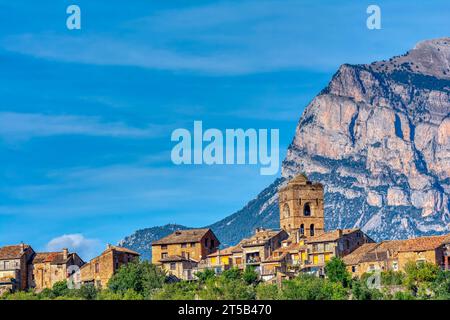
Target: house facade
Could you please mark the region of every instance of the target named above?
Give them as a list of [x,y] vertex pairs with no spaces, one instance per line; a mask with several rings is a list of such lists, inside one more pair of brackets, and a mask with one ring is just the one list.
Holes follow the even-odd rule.
[[450,235],[422,237],[412,239],[384,241],[380,243],[376,243],[365,245],[346,256],[343,259],[347,266],[348,271],[355,277],[360,277],[365,273],[389,271],[405,271],[405,266],[411,262],[417,263],[426,262],[434,264],[443,269],[449,270],[450,240]]
[[60,252],[56,252],[36,253],[32,259],[29,268],[30,275],[29,280],[29,286],[36,289],[38,292],[46,288],[52,288],[56,282],[67,280],[73,275],[84,265],[84,261],[75,253],[69,253],[68,249],[64,249]]
[[94,258],[89,262],[83,265],[80,270],[80,280],[81,284],[92,284],[97,288],[106,288],[108,283],[111,278],[122,265],[125,265],[139,258],[139,253],[129,249],[122,247],[107,245],[107,249],[100,255]]
[[189,229],[187,230],[178,230],[167,236],[159,240],[152,243],[152,263],[158,265],[169,274],[173,275],[179,279],[188,280],[193,280],[195,273],[198,269],[199,262],[205,264],[209,255],[217,251],[220,244],[218,239],[210,229]]
[[0,248],[0,293],[8,291],[24,290],[28,288],[28,281],[29,265],[35,253],[31,246],[21,243],[23,244],[6,246]]

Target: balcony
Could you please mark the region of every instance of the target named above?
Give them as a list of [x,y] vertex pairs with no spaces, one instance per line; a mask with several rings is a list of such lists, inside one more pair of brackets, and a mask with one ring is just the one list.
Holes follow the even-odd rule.
[[261,258],[258,256],[248,256],[246,259],[246,264],[259,264],[261,262]]

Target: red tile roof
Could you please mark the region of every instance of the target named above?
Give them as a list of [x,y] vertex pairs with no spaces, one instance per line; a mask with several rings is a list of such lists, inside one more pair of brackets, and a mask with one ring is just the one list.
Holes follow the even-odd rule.
[[202,229],[196,229],[178,230],[167,236],[163,238],[156,241],[153,241],[152,245],[161,245],[172,244],[187,243],[191,243],[200,242],[202,238],[206,235],[206,233],[211,230],[207,228]]
[[24,251],[22,251],[22,246],[20,245],[11,245],[9,246],[5,246],[0,248],[0,260],[14,259],[18,259],[22,257],[22,256],[26,251],[27,249],[32,248],[28,245],[23,245]]

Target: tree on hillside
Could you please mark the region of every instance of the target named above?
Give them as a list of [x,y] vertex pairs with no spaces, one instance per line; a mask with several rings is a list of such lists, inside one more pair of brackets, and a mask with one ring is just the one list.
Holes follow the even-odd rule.
[[346,266],[342,259],[341,259],[337,257],[333,257],[331,260],[326,263],[325,268],[325,273],[328,279],[333,282],[341,283],[344,287],[348,287],[350,283],[351,278],[350,274],[347,270]]
[[130,289],[146,298],[149,298],[154,289],[162,287],[165,281],[166,275],[161,269],[147,261],[135,261],[125,265],[121,266],[117,273],[111,278],[108,284],[108,288],[113,292],[125,294]]

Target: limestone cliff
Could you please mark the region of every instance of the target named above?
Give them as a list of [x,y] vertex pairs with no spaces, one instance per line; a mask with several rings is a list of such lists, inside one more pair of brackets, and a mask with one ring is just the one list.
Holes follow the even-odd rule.
[[326,186],[326,212],[328,228],[345,227],[361,227],[376,238],[401,238],[410,236],[444,232],[449,230],[450,212],[450,38],[423,41],[407,54],[367,65],[342,65],[329,84],[307,107],[299,122],[294,139],[283,163],[283,176],[287,178],[301,172],[305,173],[312,179],[322,181]]

